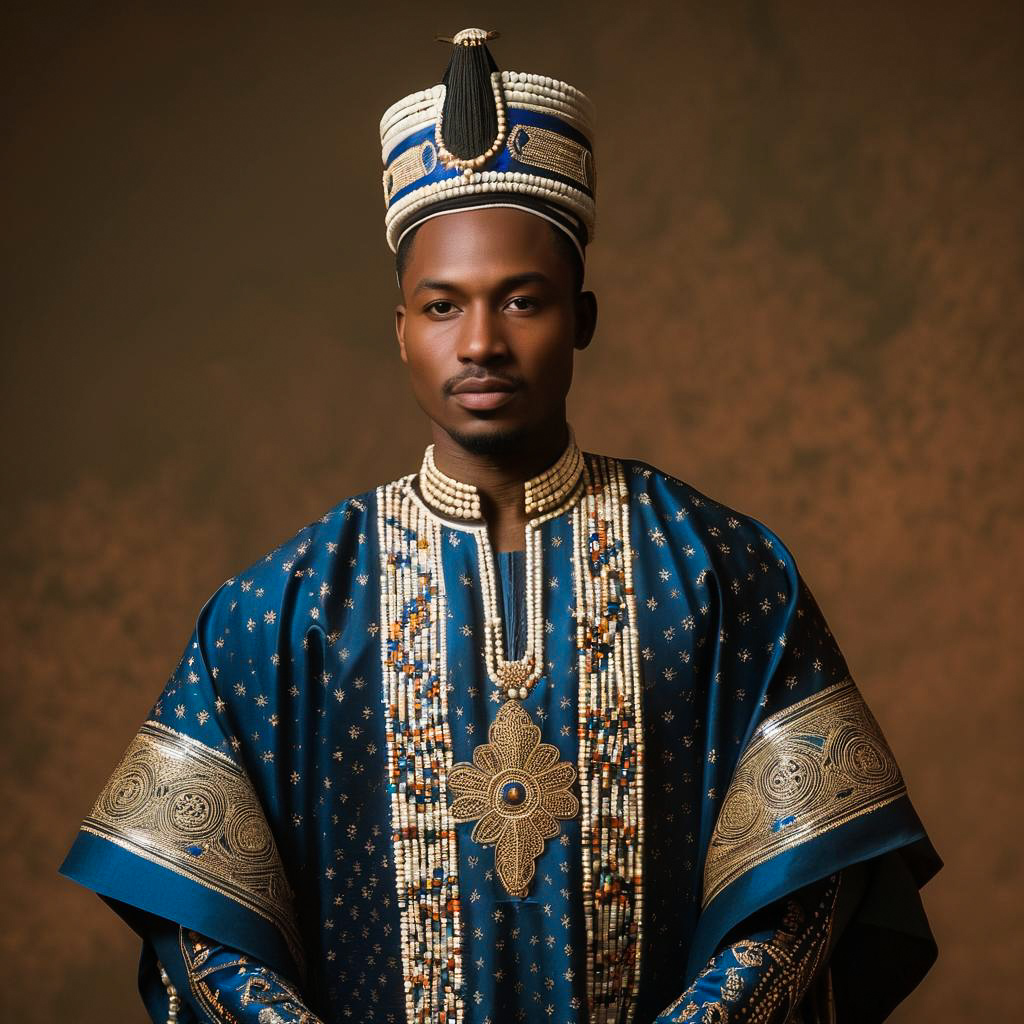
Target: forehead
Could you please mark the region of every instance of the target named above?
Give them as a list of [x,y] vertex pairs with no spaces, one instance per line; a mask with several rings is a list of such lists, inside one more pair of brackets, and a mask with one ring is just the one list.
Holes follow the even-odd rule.
[[518,207],[470,208],[434,217],[419,225],[409,255],[409,265],[432,275],[443,269],[446,273],[467,272],[479,274],[492,269],[497,272],[519,272],[529,269],[552,270],[562,262],[560,248],[554,234],[558,229],[542,218]]

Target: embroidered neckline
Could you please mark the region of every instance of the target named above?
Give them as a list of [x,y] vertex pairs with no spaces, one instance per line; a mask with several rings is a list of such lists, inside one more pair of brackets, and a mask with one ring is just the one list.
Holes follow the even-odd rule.
[[[583,456],[570,426],[568,443],[564,451],[550,467],[525,482],[523,494],[524,506],[528,519],[549,518],[562,512],[579,490],[583,472]],[[431,511],[443,517],[473,525],[481,525],[483,521],[479,491],[475,486],[450,476],[439,469],[434,459],[434,444],[426,447],[418,478],[419,495]]]

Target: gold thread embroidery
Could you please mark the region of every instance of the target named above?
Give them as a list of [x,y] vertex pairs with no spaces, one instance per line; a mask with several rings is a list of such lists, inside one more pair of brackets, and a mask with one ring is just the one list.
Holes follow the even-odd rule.
[[730,947],[734,957],[742,967],[754,967],[761,966],[764,960],[764,943],[742,940]]
[[152,720],[145,722],[129,746],[82,825],[82,830],[117,844],[133,854],[172,871],[238,903],[274,924],[281,932],[301,969],[301,944],[293,914],[292,896],[274,840],[258,799],[243,769],[226,755]]
[[[841,878],[834,875],[813,914],[813,919],[808,922],[804,909],[794,899],[788,902],[783,923],[768,942],[759,944],[770,964],[744,999],[743,1013],[750,1024],[763,1024],[776,1019],[791,1020],[795,1011],[802,1003],[811,984],[820,971],[831,937]],[[786,1011],[780,1016],[776,1010],[784,1006]],[[736,947],[728,947],[735,957]]]
[[589,149],[579,143],[551,130],[530,125],[516,124],[509,133],[507,147],[510,154],[517,160],[567,177],[581,184],[590,190],[594,190],[592,157]]
[[726,977],[724,982],[722,983],[720,991],[722,999],[728,1002],[736,1002],[741,996],[743,989],[743,982],[739,968],[730,967],[726,969]]
[[383,183],[386,205],[393,196],[408,186],[433,172],[437,165],[437,150],[433,142],[425,141],[419,145],[406,150],[392,161],[385,170],[383,176]]
[[179,927],[179,946],[192,995],[215,1024],[243,1024],[236,1014],[223,1003],[222,996],[228,990],[211,978],[215,973],[226,972],[236,993],[241,993],[239,1001],[243,1009],[253,1004],[265,1007],[257,1013],[260,1024],[323,1024],[320,1020],[305,1007],[302,997],[296,989],[277,974],[262,966],[254,966],[245,958],[217,963],[203,970],[202,966],[218,948],[196,932]]
[[[713,1021],[722,1024],[738,1016],[750,1024],[767,1024],[771,1021],[794,1020],[794,1014],[804,1001],[810,986],[824,966],[824,959],[830,944],[842,876],[832,875],[810,919],[796,899],[788,900],[783,909],[783,920],[768,941],[741,940],[716,954],[687,989],[657,1017],[691,1024]],[[699,981],[716,970],[721,978],[723,962],[731,954],[739,967],[725,967],[718,998],[697,1003],[694,999]],[[754,976],[745,980],[740,971],[745,968],[759,969]]]
[[239,1024],[237,1018],[220,1004],[219,993],[205,979],[206,975],[219,969],[215,967],[202,974],[196,969],[209,958],[211,948],[194,932],[189,932],[189,939],[187,943],[184,929],[179,926],[179,946],[190,990],[193,997],[208,1015],[213,1024]]
[[902,775],[879,727],[850,678],[777,713],[761,723],[741,757],[716,821],[705,862],[703,906],[707,905],[740,876],[768,860],[900,798],[906,791]]
[[495,846],[495,871],[510,896],[524,897],[535,872],[535,861],[544,850],[544,841],[557,835],[560,829],[555,819],[570,819],[578,813],[578,800],[569,790],[576,778],[576,768],[560,760],[557,746],[540,741],[541,730],[533,723],[528,712],[516,700],[510,700],[502,706],[488,732],[489,743],[480,744],[473,750],[472,761],[455,763],[449,777],[449,788],[457,795],[450,812],[457,823],[477,820],[471,834],[472,841]]

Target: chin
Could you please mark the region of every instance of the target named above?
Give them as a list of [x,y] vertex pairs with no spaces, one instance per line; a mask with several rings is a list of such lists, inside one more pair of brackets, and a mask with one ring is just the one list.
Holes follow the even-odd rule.
[[493,423],[482,421],[475,424],[473,429],[467,430],[456,427],[445,427],[446,431],[455,443],[468,452],[476,455],[493,456],[509,455],[517,451],[528,438],[529,430],[525,425]]

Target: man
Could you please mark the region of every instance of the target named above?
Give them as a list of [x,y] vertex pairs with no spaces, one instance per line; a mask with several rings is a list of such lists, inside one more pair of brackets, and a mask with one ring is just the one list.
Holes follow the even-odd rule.
[[396,255],[402,302],[395,314],[400,354],[434,434],[419,471],[340,504],[215,592],[202,609],[180,664],[87,817],[62,870],[103,896],[144,938],[139,987],[154,1021],[610,1022],[880,1020],[918,983],[936,955],[917,890],[940,865],[908,798],[899,769],[787,547],[767,527],[648,465],[581,453],[564,416],[575,356],[593,337],[597,301],[582,289],[584,252],[594,225],[592,118],[586,97],[560,81],[497,71],[481,30],[459,32],[443,83],[393,105],[381,122],[387,238]]

